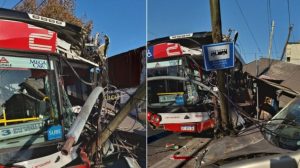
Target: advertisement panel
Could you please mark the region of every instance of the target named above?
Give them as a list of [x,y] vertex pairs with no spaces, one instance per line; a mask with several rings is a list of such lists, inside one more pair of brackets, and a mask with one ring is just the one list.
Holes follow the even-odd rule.
[[[43,59],[25,58],[20,57],[2,56],[0,54],[0,69],[7,68],[13,68],[30,69],[49,69],[48,63],[47,60]],[[53,69],[52,60],[50,63],[51,69]]]

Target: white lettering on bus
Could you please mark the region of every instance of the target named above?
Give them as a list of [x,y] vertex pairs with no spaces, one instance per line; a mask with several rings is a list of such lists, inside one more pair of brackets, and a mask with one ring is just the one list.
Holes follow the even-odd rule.
[[[49,40],[53,38],[54,32],[49,30],[48,29],[48,33],[47,34],[35,33],[31,33],[29,36],[29,48],[31,49],[47,51],[52,51],[52,47],[54,47],[50,45],[38,44],[36,41],[36,39]],[[41,28],[31,25],[28,24],[28,28],[37,29],[41,29]]]
[[168,43],[167,46],[168,44],[168,48],[166,50],[168,56],[174,56],[182,54],[181,53],[180,45],[176,43]]

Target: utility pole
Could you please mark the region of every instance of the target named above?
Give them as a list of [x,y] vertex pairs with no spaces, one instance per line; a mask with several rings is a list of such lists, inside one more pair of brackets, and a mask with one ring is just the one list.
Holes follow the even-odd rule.
[[[220,104],[221,114],[221,125],[223,129],[223,130],[227,131],[230,130],[230,126],[229,119],[227,99],[226,99],[224,94],[227,94],[227,90],[225,87],[225,71],[223,70],[217,70],[217,79]],[[218,0],[210,0],[211,21],[213,43],[218,43],[222,42],[222,31],[221,24],[220,5],[220,1]]]
[[271,56],[272,46],[273,38],[275,23],[273,19],[272,22],[272,26],[270,34],[269,45],[268,53],[269,61],[269,67],[271,64]]
[[[258,90],[259,92],[258,88],[259,90],[258,86],[258,82],[256,82],[254,87],[255,87],[256,93],[256,105],[257,119],[259,119],[259,97]],[[256,68],[256,77],[258,78],[259,69],[259,65],[256,53],[255,52],[255,56]]]

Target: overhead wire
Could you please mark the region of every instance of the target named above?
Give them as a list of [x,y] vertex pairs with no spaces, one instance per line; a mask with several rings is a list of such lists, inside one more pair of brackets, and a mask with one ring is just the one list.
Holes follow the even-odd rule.
[[38,9],[44,5],[44,4],[48,2],[48,0],[42,0],[44,1],[40,2],[37,8]]
[[[291,23],[291,13],[290,6],[290,2],[291,1],[287,0],[287,7],[288,15],[288,19],[289,27],[292,26]],[[294,32],[292,35],[293,41],[295,41]]]
[[238,7],[244,21],[246,25],[249,32],[250,32],[251,36],[254,41],[259,52],[262,54],[262,52],[254,35],[251,29],[245,16],[242,10],[240,4],[239,6],[238,0],[235,0],[236,3]]
[[290,23],[290,15],[291,15],[290,11],[290,7],[289,0],[287,0],[288,11],[287,9],[288,13],[288,18],[289,22],[288,25],[289,23],[288,28],[289,26],[288,36],[284,46],[282,54],[280,60],[282,61],[284,59],[286,51],[287,46],[290,39],[290,36],[293,28],[293,24]]
[[[33,12],[32,10],[32,12],[36,13],[40,7],[41,8],[48,0],[42,0],[41,2],[37,4],[36,9],[35,7]],[[21,0],[15,4],[12,8],[12,9],[16,9],[19,5],[21,5],[24,0]],[[6,1],[8,0],[4,0]]]
[[288,21],[289,25],[291,25],[290,18],[291,13],[290,12],[290,5],[289,0],[287,0],[288,12]]
[[[118,153],[120,154],[121,152],[129,154],[131,157],[136,158],[137,158],[137,154],[136,156],[131,150],[127,149],[126,145],[127,146],[135,146],[129,143],[125,144],[127,142],[123,140],[125,138],[120,138],[120,134],[119,136],[118,132],[115,132],[109,129],[108,124],[104,122],[101,122],[102,119],[108,119],[108,114],[106,111],[103,115],[102,112],[102,110],[104,107],[102,103],[101,109],[99,115],[100,115],[97,123],[104,129],[102,130],[106,129],[109,130],[114,138],[111,139],[115,142],[112,144],[117,144],[117,152],[115,152],[112,154]],[[134,96],[125,91],[121,90],[118,90],[118,88],[116,86],[109,84],[104,88],[103,99],[104,102],[105,100],[108,104],[108,100],[107,100],[109,92],[113,90],[109,90],[112,89],[115,91],[120,93],[120,94],[116,100],[112,100],[114,101],[113,105],[114,109],[116,109],[116,105],[117,103],[120,99],[122,97],[126,94],[127,94],[131,97],[135,97]],[[137,116],[131,128],[127,130],[121,130],[126,132],[132,130],[136,124],[137,122]],[[126,151],[122,151],[119,147],[119,146],[123,146],[125,150]],[[138,113],[137,109],[137,105],[135,103],[135,108],[137,113]],[[135,149],[134,147],[131,148]],[[99,159],[102,160],[102,158]],[[118,157],[120,156],[119,154]]]
[[[247,115],[247,114],[244,110],[234,103],[232,99],[226,94],[228,93],[220,92],[221,94],[225,96],[225,98],[230,102],[228,103],[232,104],[239,114],[246,118],[253,123],[255,127],[259,129],[261,133],[267,132],[278,137],[287,139],[292,140],[299,140],[299,138],[294,138],[288,137],[282,134],[279,133],[281,132],[275,132],[275,131],[270,129],[266,126],[270,125],[274,124],[273,123],[266,121],[259,120],[251,117]],[[285,118],[283,119],[272,119],[269,121],[280,120],[288,120]],[[276,124],[279,125],[291,125],[289,124],[279,123],[281,124]],[[219,88],[218,90],[220,91]],[[263,135],[265,135],[264,133]],[[268,139],[267,141],[269,141]]]
[[90,86],[94,86],[98,83],[95,82],[91,83],[86,81],[80,77],[80,76],[73,67],[64,56],[61,56],[62,60],[68,65],[76,77],[83,83]]
[[12,9],[16,9],[17,6],[23,2],[23,0],[21,0],[13,6]]

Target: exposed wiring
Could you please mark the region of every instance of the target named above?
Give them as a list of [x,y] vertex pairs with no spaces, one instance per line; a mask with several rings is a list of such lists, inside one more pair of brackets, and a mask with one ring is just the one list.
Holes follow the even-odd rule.
[[[125,152],[123,151],[121,150],[120,146],[124,147],[125,151],[129,155],[134,158],[138,158],[137,157],[132,151],[128,149],[128,145],[126,145],[123,139],[119,138],[118,134],[117,133],[112,131],[107,127],[109,122],[101,122],[105,120],[111,120],[108,118],[114,119],[109,116],[108,115],[107,111],[103,110],[105,107],[103,103],[102,103],[97,123],[97,128],[93,128],[99,133],[99,131],[100,131],[106,129],[110,131],[114,137],[112,143],[117,144],[117,152],[112,153],[114,154],[118,154],[118,158],[122,152],[123,154]],[[116,88],[118,87],[116,87],[112,85],[107,85],[104,89],[103,98],[102,102],[105,102],[111,104],[108,101],[112,102],[111,100],[107,100],[109,94],[110,94],[112,90],[116,92],[122,92]],[[96,144],[97,149],[98,153],[97,151],[95,158],[96,163],[101,164],[102,162],[102,157],[98,157],[102,154],[100,154],[101,150],[103,152],[102,147],[98,146],[98,140]],[[112,106],[113,106],[114,109],[116,109],[116,105],[117,103],[123,95],[121,95],[117,98],[119,99],[112,100],[114,101]],[[105,155],[109,154],[107,149],[106,153],[103,153]],[[99,128],[103,128],[100,130],[99,129]],[[134,123],[133,128],[135,124],[136,123]]]
[[64,56],[61,56],[62,60],[69,66],[76,77],[83,83],[90,86],[94,86],[98,83],[95,82],[91,83],[84,80],[83,80],[73,67],[67,60]]
[[262,52],[254,35],[251,29],[245,16],[242,9],[241,8],[239,4],[238,0],[235,0],[236,3],[242,16],[245,23],[249,32],[250,32],[251,36],[254,41],[259,52],[262,53]]
[[[299,140],[300,138],[294,138],[288,137],[284,135],[269,129],[267,126],[267,125],[271,125],[274,123],[258,120],[259,119],[255,119],[247,115],[246,116],[246,112],[235,104],[228,96],[226,93],[221,92],[232,105],[236,108],[238,113],[246,118],[252,122],[256,128],[258,128],[262,133],[267,131],[269,133],[278,137],[287,139],[292,140]],[[282,123],[278,124],[275,125],[290,125],[292,124],[287,124]],[[285,119],[274,119],[275,120],[287,120]],[[273,121],[274,120],[272,119],[269,121]],[[291,121],[293,120],[288,120]],[[265,135],[264,133],[263,135]]]

